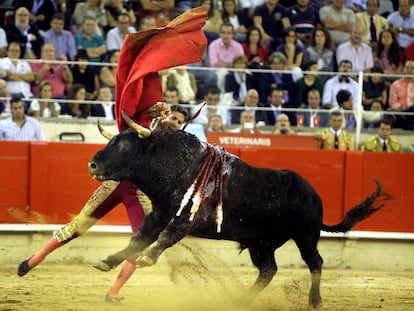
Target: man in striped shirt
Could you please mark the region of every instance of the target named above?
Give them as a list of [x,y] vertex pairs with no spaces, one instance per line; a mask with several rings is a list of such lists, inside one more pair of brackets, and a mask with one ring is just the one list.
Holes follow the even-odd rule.
[[24,105],[23,101],[19,98],[12,98],[10,103],[11,107],[11,117],[8,118],[0,123],[0,140],[28,141],[36,140],[39,141],[44,141],[45,137],[39,122],[35,119],[31,117],[25,115],[24,110]]

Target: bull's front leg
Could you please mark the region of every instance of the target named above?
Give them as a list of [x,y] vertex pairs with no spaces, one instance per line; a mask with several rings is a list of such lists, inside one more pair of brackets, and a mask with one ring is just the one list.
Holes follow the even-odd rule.
[[146,216],[137,234],[132,237],[127,247],[116,253],[109,256],[105,259],[100,261],[93,266],[97,269],[106,272],[111,270],[117,266],[127,258],[143,250],[156,240],[160,233],[166,226],[166,222],[160,220],[154,212]]
[[190,227],[190,225],[187,220],[184,224],[176,218],[170,222],[167,226],[160,234],[157,240],[149,246],[142,256],[138,258],[137,262],[137,266],[140,267],[150,266],[156,263],[160,255],[168,248],[172,246],[184,238],[186,234],[188,234]]

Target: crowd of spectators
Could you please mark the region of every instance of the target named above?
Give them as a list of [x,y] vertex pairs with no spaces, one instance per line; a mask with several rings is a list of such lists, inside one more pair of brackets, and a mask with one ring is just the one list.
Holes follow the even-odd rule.
[[[203,29],[208,41],[208,48],[201,62],[159,72],[166,102],[184,104],[192,114],[197,112],[203,102],[207,103],[196,120],[208,129],[223,129],[230,126],[247,123],[249,132],[260,132],[260,125],[275,126],[275,133],[292,134],[291,126],[316,128],[329,126],[329,117],[333,110],[340,110],[342,117],[358,112],[359,98],[362,99],[363,128],[377,127],[382,111],[414,112],[414,9],[409,0],[393,1],[395,12],[379,12],[380,0],[343,0],[321,1],[299,0],[200,0],[127,1],[117,0],[97,0],[75,1],[62,0],[16,1],[12,2],[15,8],[13,19],[4,20],[0,32],[0,76],[6,84],[7,94],[22,99],[27,113],[35,117],[69,116],[83,118],[97,116],[113,119],[113,106],[116,66],[125,33],[162,26],[179,14],[200,4],[208,9],[208,19]],[[414,130],[413,117],[397,114],[392,118],[394,126]],[[363,91],[360,95],[356,77],[359,72],[364,72]],[[6,114],[10,112],[9,100],[4,96],[0,107]],[[342,127],[352,129],[356,127],[356,122],[343,122]],[[192,70],[198,67],[212,67],[216,70]],[[255,125],[250,129],[251,116]]]

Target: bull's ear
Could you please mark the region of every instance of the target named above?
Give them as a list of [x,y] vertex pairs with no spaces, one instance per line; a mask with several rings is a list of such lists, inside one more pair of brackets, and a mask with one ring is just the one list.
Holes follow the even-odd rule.
[[135,130],[138,134],[139,138],[146,138],[150,136],[152,131],[138,124],[128,117],[124,111],[122,111],[121,114],[124,120],[131,129]]
[[99,118],[97,122],[98,128],[102,136],[109,140],[111,140],[114,135],[115,134],[112,134],[104,130],[100,123]]

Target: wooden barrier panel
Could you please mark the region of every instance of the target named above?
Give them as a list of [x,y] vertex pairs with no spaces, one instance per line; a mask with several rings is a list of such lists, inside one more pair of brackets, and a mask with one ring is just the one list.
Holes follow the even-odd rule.
[[17,216],[19,218],[25,217],[28,213],[29,183],[29,144],[26,142],[10,142],[0,141],[0,222],[5,223],[21,222],[15,220]]
[[358,230],[390,231],[389,228],[398,228],[394,231],[403,232],[414,232],[414,192],[413,183],[414,177],[414,154],[396,154],[372,153],[364,153],[361,168],[363,184],[361,189],[365,193],[369,193],[373,187],[371,180],[375,179],[380,180],[383,185],[384,189],[395,197],[382,212],[363,222],[355,228]]
[[[384,211],[358,225],[355,229],[374,231],[403,232],[414,232],[414,218],[412,214],[414,203],[414,192],[411,187],[414,174],[414,155],[311,150],[307,149],[298,150],[283,148],[250,148],[226,147],[226,149],[248,163],[260,167],[294,170],[307,179],[321,196],[324,206],[324,222],[329,225],[339,222],[347,210],[359,202],[374,190],[375,184],[371,181],[378,178],[383,184],[385,189],[397,198],[388,205]],[[88,173],[87,164],[91,157],[104,145],[79,143],[52,143],[0,142],[0,223],[66,223],[79,212],[87,200],[100,183],[93,180]],[[101,224],[128,225],[125,209],[117,207],[102,219]]]

